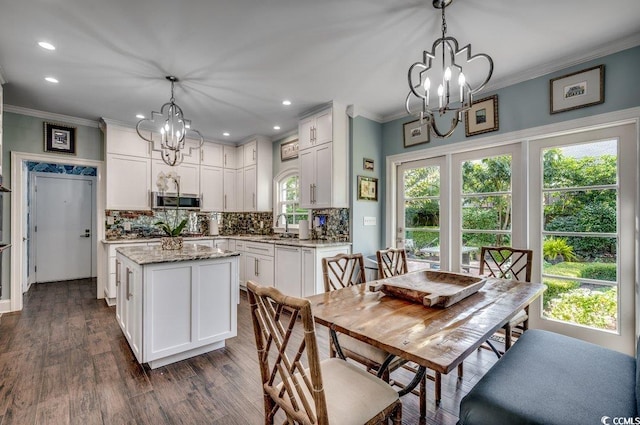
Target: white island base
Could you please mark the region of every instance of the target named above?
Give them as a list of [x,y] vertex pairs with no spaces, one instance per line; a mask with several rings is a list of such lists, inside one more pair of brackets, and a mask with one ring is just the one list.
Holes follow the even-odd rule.
[[193,244],[176,251],[164,251],[157,247],[140,247],[118,248],[116,257],[117,285],[116,318],[138,362],[147,364],[152,369],[224,347],[226,339],[237,335],[238,272],[238,253]]

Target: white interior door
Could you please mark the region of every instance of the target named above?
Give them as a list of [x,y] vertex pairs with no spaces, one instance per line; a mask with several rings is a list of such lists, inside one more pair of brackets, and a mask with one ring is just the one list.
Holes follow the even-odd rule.
[[34,232],[31,239],[34,243],[36,283],[48,282],[92,277],[94,226],[92,225],[93,207],[94,178],[90,177],[43,173],[35,175],[34,200],[31,205],[34,210],[33,215]]

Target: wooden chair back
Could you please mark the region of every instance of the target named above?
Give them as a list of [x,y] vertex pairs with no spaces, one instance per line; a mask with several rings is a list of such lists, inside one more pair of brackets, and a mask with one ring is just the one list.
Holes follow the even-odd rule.
[[379,278],[381,279],[408,273],[407,257],[405,249],[388,248],[383,250],[379,250],[376,252],[378,267]]
[[[290,423],[328,425],[328,417],[326,401],[322,380],[319,356],[311,307],[308,300],[283,295],[276,288],[260,286],[251,281],[247,281],[247,287],[259,361],[264,398],[265,423],[273,424],[275,413],[281,408]],[[295,334],[303,335],[302,339],[296,338]],[[295,331],[300,326],[303,332]]]
[[364,261],[361,253],[356,254],[340,254],[334,257],[323,258],[322,264],[325,292],[367,282],[364,271]]
[[532,250],[512,248],[513,247],[501,247],[483,246],[481,249],[479,274],[492,277],[530,282],[531,278],[533,254]]

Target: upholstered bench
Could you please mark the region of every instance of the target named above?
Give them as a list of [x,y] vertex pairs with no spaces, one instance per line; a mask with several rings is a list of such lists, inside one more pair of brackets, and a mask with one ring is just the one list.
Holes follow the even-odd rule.
[[640,411],[637,395],[640,395],[640,381],[638,361],[630,356],[573,338],[541,330],[528,330],[517,342],[480,380],[461,401],[458,425],[535,424],[556,425],[615,423],[612,418],[635,418]]

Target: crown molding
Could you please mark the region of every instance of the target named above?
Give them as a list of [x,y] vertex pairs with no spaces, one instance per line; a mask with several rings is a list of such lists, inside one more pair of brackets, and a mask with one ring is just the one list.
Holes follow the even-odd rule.
[[99,127],[98,121],[86,119],[59,114],[31,109],[12,105],[4,105],[4,111],[7,112],[30,116],[54,121],[60,121],[65,123],[78,125],[97,128]]
[[383,116],[374,113],[356,105],[351,104],[347,106],[346,112],[349,117],[354,118],[360,116],[365,118],[379,123],[383,122]]

